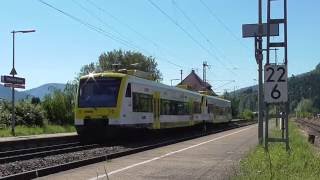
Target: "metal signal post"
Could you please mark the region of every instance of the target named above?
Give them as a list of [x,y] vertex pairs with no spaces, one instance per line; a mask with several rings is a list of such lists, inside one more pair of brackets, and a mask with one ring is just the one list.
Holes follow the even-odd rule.
[[[266,23],[262,23],[262,0],[258,0],[258,24],[243,24],[242,29],[242,33],[244,38],[252,37],[254,38],[255,56],[256,62],[258,65],[258,107],[259,111],[258,116],[258,140],[260,145],[264,144],[263,143],[263,110],[264,106],[263,99],[263,72],[262,74],[263,68],[262,64],[263,62],[263,46],[262,44],[263,38],[267,33],[266,34],[267,25]],[[272,30],[270,34],[274,36],[277,36],[279,31],[277,26],[272,26]]]
[[258,42],[258,46],[256,49],[256,58],[258,65],[258,84],[259,82],[258,89],[258,107],[259,111],[258,116],[258,136],[259,144],[262,144],[263,142],[263,86],[262,67],[263,60],[262,45],[262,36],[261,36],[263,33],[262,14],[262,0],[259,0],[258,7],[259,8],[258,12],[259,16],[258,20],[259,26],[259,36],[256,38]]
[[[265,124],[265,149],[268,150],[269,142],[284,142],[286,145],[286,149],[288,152],[290,148],[289,145],[288,116],[289,112],[288,94],[287,69],[288,62],[287,51],[287,0],[283,0],[277,1],[267,0],[267,61],[265,65],[265,72],[264,76],[265,82],[265,90],[264,88],[265,96],[266,109]],[[276,113],[275,116],[280,118],[282,123],[282,138],[269,138],[269,106],[279,107],[281,113]],[[272,24],[283,24],[283,30],[284,36],[282,42],[271,42],[270,37],[270,28]],[[283,1],[283,19],[271,19],[271,7],[271,3],[277,3]],[[284,52],[284,61],[279,63],[277,61],[272,63],[270,61],[270,54],[271,48],[283,48]]]
[[266,113],[264,113],[264,102],[263,75],[263,46],[262,41],[263,43],[263,37],[269,36],[279,36],[279,24],[275,23],[271,24],[265,23],[262,22],[262,0],[258,0],[258,24],[243,24],[242,29],[242,34],[243,38],[253,37],[254,38],[255,56],[256,62],[258,65],[258,104],[259,108],[258,119],[258,136],[259,144],[263,145],[263,118]]

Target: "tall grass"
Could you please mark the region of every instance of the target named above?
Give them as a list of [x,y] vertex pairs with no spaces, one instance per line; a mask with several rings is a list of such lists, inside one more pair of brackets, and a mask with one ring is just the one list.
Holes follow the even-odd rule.
[[[61,133],[70,132],[75,132],[75,129],[73,125],[66,125],[62,126],[58,125],[45,125],[42,127],[36,126],[32,127],[24,126],[16,126],[15,128],[15,132],[16,136],[23,136],[30,135],[45,134]],[[0,137],[7,137],[12,136],[10,127],[6,127],[8,128],[0,129]]]
[[[306,139],[301,133],[295,123],[291,122],[290,121],[289,125],[290,146],[291,150],[288,154],[285,149],[285,145],[282,143],[270,143],[269,152],[266,152],[263,147],[259,146],[254,150],[244,159],[240,163],[240,171],[234,179],[241,179],[245,180],[250,179],[301,179],[320,179],[320,157],[313,146],[308,143]],[[272,135],[279,135],[279,132],[273,132]]]

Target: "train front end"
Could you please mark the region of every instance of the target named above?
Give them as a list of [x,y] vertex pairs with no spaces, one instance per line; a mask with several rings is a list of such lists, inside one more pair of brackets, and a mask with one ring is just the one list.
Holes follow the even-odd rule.
[[91,74],[81,77],[78,88],[75,112],[75,126],[78,133],[82,139],[86,138],[90,139],[97,138],[106,138],[111,136],[116,132],[115,127],[110,126],[110,121],[116,121],[120,118],[120,114],[122,102],[124,91],[126,84],[126,75],[119,73],[98,73],[96,74]]

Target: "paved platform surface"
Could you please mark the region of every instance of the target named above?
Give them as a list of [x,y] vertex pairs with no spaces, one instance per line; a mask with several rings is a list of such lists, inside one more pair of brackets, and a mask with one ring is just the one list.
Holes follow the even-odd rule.
[[[108,161],[90,165],[67,171],[40,178],[38,179],[69,180],[80,180],[85,179],[94,180],[98,179],[121,180],[133,180],[148,179],[146,180],[171,179],[185,180],[192,179],[229,179],[236,169],[240,159],[246,155],[249,150],[257,145],[257,125],[253,125],[223,132],[171,145],[131,155],[115,159]],[[108,177],[106,175],[107,171]]]
[[62,133],[48,134],[32,135],[28,136],[24,136],[8,137],[1,137],[0,140],[0,144],[1,142],[12,141],[27,140],[31,139],[48,138],[52,137],[69,136],[73,136],[78,134],[75,132],[72,133]]

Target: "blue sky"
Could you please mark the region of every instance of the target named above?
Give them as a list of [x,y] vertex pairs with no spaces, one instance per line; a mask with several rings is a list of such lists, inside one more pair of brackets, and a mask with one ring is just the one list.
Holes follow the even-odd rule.
[[[27,89],[51,82],[65,83],[74,78],[82,66],[91,62],[95,62],[101,53],[115,49],[135,50],[155,57],[163,76],[163,83],[170,84],[170,79],[180,78],[179,71],[183,69],[185,77],[193,67],[201,76],[202,62],[206,60],[211,67],[207,73],[207,78],[217,92],[244,87],[254,84],[257,74],[256,65],[253,54],[253,39],[242,39],[241,24],[257,22],[257,0],[244,0],[240,1],[230,0],[202,0],[212,11],[207,10],[200,0],[153,0],[175,23],[171,21],[157,9],[147,0],[44,0],[42,0],[100,29],[116,38],[120,38],[126,43],[121,43],[90,29],[62,14],[44,5],[37,0],[1,0],[0,13],[0,75],[10,73],[12,62],[12,30],[36,29],[35,33],[16,35],[16,69],[19,77],[26,77]],[[319,52],[320,30],[319,13],[320,2],[315,0],[298,1],[288,1],[289,75],[301,73],[311,70],[320,62]],[[196,25],[207,38],[206,40],[179,10],[180,8]],[[101,11],[91,4],[90,1],[106,11]],[[179,28],[176,24],[182,27],[195,41]],[[80,7],[86,8],[93,16]],[[279,8],[274,12],[279,15]],[[282,59],[281,52],[278,59]],[[226,80],[235,80],[231,82]]]

